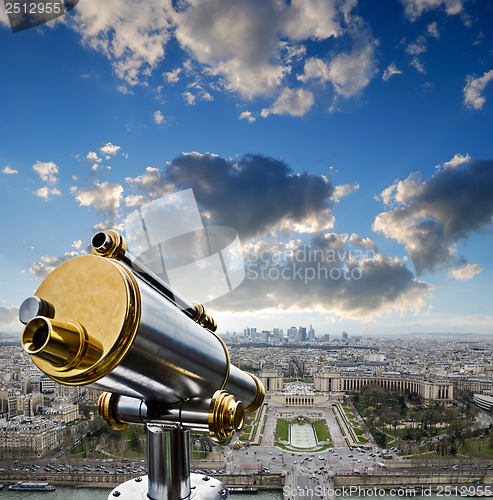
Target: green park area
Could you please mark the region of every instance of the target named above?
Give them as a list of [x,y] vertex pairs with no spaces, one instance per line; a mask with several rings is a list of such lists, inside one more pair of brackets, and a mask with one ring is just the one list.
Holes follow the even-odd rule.
[[275,439],[275,444],[285,449],[295,451],[299,451],[303,450],[307,451],[322,450],[331,446],[332,442],[329,430],[326,421],[321,414],[314,413],[304,416],[302,416],[287,413],[280,414],[276,424]]
[[250,413],[245,416],[245,421],[240,437],[240,441],[244,441],[252,444],[260,444],[261,439],[263,430],[263,426],[264,427],[268,409],[267,405],[264,405],[258,409],[254,412]]
[[459,456],[489,459],[493,458],[493,435],[488,427],[474,425],[476,418],[480,411],[472,402],[472,395],[465,392],[455,394],[455,404],[449,406],[433,403],[425,404],[418,394],[408,393],[392,394],[379,387],[370,387],[353,396],[353,402],[379,446],[390,448],[395,447],[400,449],[404,455],[418,455]]

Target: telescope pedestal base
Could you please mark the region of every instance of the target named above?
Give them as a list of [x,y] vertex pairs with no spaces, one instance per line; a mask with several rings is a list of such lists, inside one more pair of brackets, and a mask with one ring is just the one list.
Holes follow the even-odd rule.
[[[221,482],[214,478],[205,475],[190,473],[191,489],[191,494],[184,499],[197,500],[224,500],[228,498],[228,490]],[[148,476],[143,476],[125,482],[113,489],[109,495],[107,500],[150,500],[148,493]],[[154,500],[161,500],[159,499],[151,499]],[[177,498],[176,500],[183,500]]]

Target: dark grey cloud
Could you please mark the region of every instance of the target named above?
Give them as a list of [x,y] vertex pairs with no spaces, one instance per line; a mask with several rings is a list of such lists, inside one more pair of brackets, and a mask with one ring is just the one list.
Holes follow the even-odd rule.
[[143,175],[133,179],[127,179],[128,183],[144,192],[151,198],[167,195],[172,191],[192,188],[199,206],[211,217],[210,223],[232,227],[238,231],[241,239],[247,239],[276,229],[290,233],[296,224],[311,224],[311,232],[318,232],[331,227],[333,221],[328,212],[336,202],[333,198],[334,186],[323,177],[306,173],[296,174],[282,161],[259,155],[248,154],[237,161],[222,158],[214,155],[193,153],[181,155],[170,162],[162,170],[150,169]]
[[466,265],[467,261],[465,257],[456,255],[456,244],[465,239],[472,233],[482,232],[490,228],[493,217],[493,160],[476,160],[472,159],[451,167],[444,168],[438,171],[426,182],[414,175],[387,188],[381,196],[386,203],[396,205],[392,210],[379,214],[376,218],[373,226],[375,230],[395,239],[406,247],[418,275],[428,271],[434,271],[440,268],[457,269]]
[[168,163],[162,169],[148,168],[142,176],[126,180],[130,185],[152,199],[185,189],[192,188],[207,225],[229,226],[237,230],[244,248],[246,278],[240,286],[225,296],[212,302],[211,306],[216,310],[241,311],[253,311],[271,308],[293,311],[312,310],[359,318],[397,311],[402,312],[424,307],[432,287],[423,282],[417,281],[405,262],[380,255],[371,240],[357,235],[333,232],[334,217],[331,212],[343,191],[349,193],[352,189],[336,189],[325,177],[308,174],[294,174],[285,162],[258,155],[248,155],[236,161],[208,154],[191,153],[182,155]]
[[226,296],[210,303],[213,309],[236,312],[261,310],[269,308],[294,311],[316,311],[330,313],[348,318],[362,318],[376,316],[392,312],[418,311],[424,307],[433,287],[417,279],[401,260],[383,256],[371,250],[354,250],[337,242],[320,246],[313,244],[287,247],[281,243],[273,240],[258,243],[245,255],[246,278],[240,286]]

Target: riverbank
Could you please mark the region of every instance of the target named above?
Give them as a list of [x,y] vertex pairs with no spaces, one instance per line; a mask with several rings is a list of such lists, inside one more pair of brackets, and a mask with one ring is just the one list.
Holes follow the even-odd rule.
[[[0,474],[0,484],[12,484],[18,481],[39,481],[41,477],[51,484],[59,486],[69,486],[75,488],[93,488],[112,489],[125,482],[134,478],[143,476],[138,474],[74,474],[46,473],[37,476],[26,473],[4,473]],[[264,490],[280,490],[284,485],[284,477],[280,474],[251,474],[239,473],[237,474],[211,474],[211,477],[215,477],[222,482],[228,487],[255,487]]]

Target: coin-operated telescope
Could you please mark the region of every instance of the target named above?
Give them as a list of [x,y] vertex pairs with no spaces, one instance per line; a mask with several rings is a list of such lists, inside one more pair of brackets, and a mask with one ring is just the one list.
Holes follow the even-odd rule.
[[25,326],[22,336],[22,346],[39,368],[52,379],[66,385],[86,385],[105,391],[99,399],[98,412],[113,428],[122,429],[130,422],[146,425],[148,456],[148,476],[125,482],[114,490],[108,498],[120,497],[131,500],[142,498],[157,500],[227,498],[227,490],[219,481],[197,474],[190,474],[189,430],[207,430],[212,438],[220,442],[226,440],[243,427],[244,413],[254,411],[262,404],[265,392],[262,383],[253,375],[243,371],[231,364],[227,347],[216,333],[216,323],[205,311],[203,305],[188,302],[128,252],[124,238],[112,230],[98,233],[92,238],[92,254],[76,257],[63,263],[48,275],[33,296],[26,299],[20,307],[19,318]]

